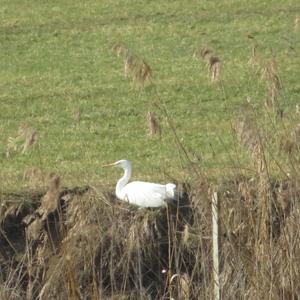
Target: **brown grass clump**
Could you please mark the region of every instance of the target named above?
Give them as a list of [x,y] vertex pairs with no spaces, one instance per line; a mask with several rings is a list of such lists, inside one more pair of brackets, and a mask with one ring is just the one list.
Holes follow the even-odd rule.
[[24,182],[26,180],[31,182],[35,184],[37,184],[39,181],[44,179],[44,174],[42,170],[40,168],[36,167],[30,167],[25,170],[23,174],[23,178]]
[[36,131],[26,123],[22,123],[19,127],[18,131],[18,135],[15,137],[9,137],[8,140],[6,150],[6,157],[9,158],[10,156],[19,152],[23,154],[37,142],[38,136]]
[[161,129],[159,120],[155,113],[149,111],[147,114],[147,119],[149,131],[149,135],[152,136],[156,134],[162,135],[161,134]]
[[214,83],[218,82],[220,80],[221,66],[220,59],[218,57],[214,56],[210,56],[209,61],[209,67],[211,75],[211,82]]
[[236,123],[235,131],[237,135],[239,141],[253,156],[253,161],[256,161],[255,157],[257,153],[260,146],[261,139],[260,132],[257,125],[254,117],[251,111],[251,109],[248,105],[242,108],[238,119]]
[[294,25],[294,29],[297,30],[299,29],[300,25],[300,17],[297,15],[295,18]]
[[124,73],[126,77],[133,74],[137,64],[137,57],[136,59],[133,55],[129,55],[125,58],[124,63]]
[[248,62],[248,66],[249,65],[252,67],[258,67],[260,63],[260,57],[257,50],[258,50],[259,46],[258,42],[253,38],[252,37],[251,50],[251,56]]
[[123,57],[124,67],[124,71],[125,77],[131,77],[134,85],[138,88],[144,88],[146,85],[151,83],[153,79],[153,74],[152,69],[148,63],[143,59],[134,54],[124,45],[119,43],[113,47],[113,51],[117,53],[117,56]]
[[281,140],[280,145],[280,150],[290,155],[291,155],[296,152],[299,152],[299,148],[300,132],[300,124],[296,124],[298,125],[293,129],[292,130],[288,136],[284,136]]
[[152,82],[152,70],[148,63],[144,60],[137,57],[131,54],[125,58],[124,63],[124,72],[126,77],[129,76],[131,77],[135,86],[139,88],[143,88],[148,84]]
[[212,83],[216,83],[220,81],[221,73],[221,62],[218,56],[214,55],[214,52],[208,46],[204,46],[206,47],[200,48],[194,52],[193,57],[197,59],[202,58],[206,63],[208,67],[210,80]]
[[200,47],[194,52],[193,57],[193,58],[198,59],[202,58],[203,59],[207,61],[209,60],[209,57],[213,55],[213,51],[207,46],[206,46],[202,48]]
[[143,88],[146,84],[151,83],[153,77],[152,76],[152,70],[148,63],[147,64],[145,60],[141,60],[135,67],[133,77],[135,85],[139,87]]
[[79,122],[81,119],[81,112],[79,108],[75,109],[73,111],[73,116],[72,116],[74,121],[77,122]]
[[118,57],[124,57],[128,52],[128,50],[125,44],[121,43],[116,43],[112,48],[113,52],[115,52]]
[[282,83],[280,79],[279,74],[277,63],[274,57],[269,61],[268,61],[262,70],[262,76],[266,81],[266,85],[267,89],[265,103],[265,108],[270,111],[281,114],[279,99],[280,92],[282,88]]

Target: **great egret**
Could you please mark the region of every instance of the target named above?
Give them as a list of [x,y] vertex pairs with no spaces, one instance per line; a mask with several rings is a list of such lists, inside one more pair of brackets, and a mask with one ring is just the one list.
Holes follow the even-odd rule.
[[117,198],[119,199],[141,207],[159,207],[164,205],[166,201],[171,200],[175,198],[175,193],[176,185],[172,183],[169,183],[165,185],[148,182],[135,181],[128,183],[130,179],[132,171],[131,163],[127,160],[120,160],[114,163],[106,165],[104,166],[114,166],[122,168],[124,170],[124,174],[122,178],[118,181],[115,189]]

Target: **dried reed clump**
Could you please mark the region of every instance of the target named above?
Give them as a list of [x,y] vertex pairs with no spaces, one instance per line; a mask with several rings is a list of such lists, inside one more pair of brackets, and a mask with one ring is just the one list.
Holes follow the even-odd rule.
[[36,209],[32,215],[28,215],[23,219],[23,223],[27,226],[26,231],[27,237],[29,241],[36,241],[39,237],[44,227],[45,222],[50,214],[54,212],[58,209],[58,205],[60,190],[60,177],[57,175],[55,175],[51,178],[48,190],[42,199],[40,207]]
[[186,273],[182,273],[184,274],[174,274],[170,279],[170,290],[171,288],[170,297],[172,299],[176,299],[189,300],[190,298],[190,292],[191,282],[188,274]]
[[8,140],[6,150],[6,157],[8,158],[12,155],[19,152],[23,154],[36,143],[38,138],[37,133],[35,130],[26,123],[22,123],[19,127],[18,131],[18,135],[15,137],[9,137]]
[[259,150],[258,150],[260,146],[260,134],[257,126],[256,123],[247,108],[243,109],[236,123],[235,130],[237,136],[239,141],[244,147],[248,149],[252,156],[254,161],[256,161],[256,156]]
[[216,83],[220,81],[221,75],[221,62],[218,56],[215,55],[213,51],[209,47],[205,46],[206,47],[200,48],[194,52],[193,57],[197,59],[201,58],[206,62],[209,72],[210,81],[213,83]]
[[202,48],[200,46],[193,54],[193,58],[198,59],[202,58],[202,59],[206,60],[210,59],[208,58],[213,55],[213,51],[208,47],[206,46]]
[[113,52],[115,52],[118,57],[124,57],[128,52],[129,51],[125,44],[121,43],[116,43],[112,48]]
[[45,175],[43,171],[40,168],[36,167],[30,167],[26,169],[23,174],[23,181],[27,181],[33,184],[33,185],[37,185],[39,182],[44,181],[45,177]]
[[262,70],[262,76],[266,81],[267,91],[266,93],[265,106],[267,109],[277,113],[280,112],[279,97],[280,91],[282,88],[282,83],[279,76],[278,67],[276,60],[274,58],[267,62],[265,66]]
[[152,78],[153,78],[152,74],[152,70],[148,63],[144,60],[141,60],[136,66],[134,70],[133,77],[135,85],[142,88],[147,84],[152,82]]
[[80,123],[81,117],[81,110],[78,108],[77,108],[73,110],[73,114],[72,116],[74,121],[78,123],[79,121]]
[[143,59],[139,58],[138,56],[134,54],[124,45],[120,43],[117,43],[113,48],[114,52],[116,52],[118,56],[119,57],[123,57],[124,67],[124,71],[125,77],[131,77],[135,86],[139,88],[144,88],[147,84],[151,83],[153,78],[152,69],[148,63]]
[[[160,251],[161,244],[154,246],[154,242],[160,240],[161,232],[156,216],[152,212],[138,211],[134,208],[126,207],[120,207],[108,202],[105,196],[97,194],[92,191],[82,197],[76,197],[69,201],[66,211],[66,234],[61,243],[60,250],[56,258],[52,258],[51,266],[45,275],[46,281],[39,295],[43,298],[50,293],[52,297],[58,297],[64,295],[69,297],[94,295],[97,299],[107,297],[111,294],[126,293],[132,290],[140,290],[135,293],[139,298],[147,289],[148,294],[158,284],[153,276],[153,267],[157,271],[160,259],[166,255]],[[154,261],[150,260],[154,254],[157,255]],[[143,288],[146,283],[148,289]],[[53,292],[53,286],[57,288]],[[65,286],[69,287],[66,291]]]
[[256,255],[261,258],[259,251],[265,252],[266,248],[260,249],[268,244],[264,242],[270,239],[270,233],[269,226],[271,217],[271,206],[272,204],[269,179],[268,164],[265,149],[265,141],[261,130],[259,130],[255,120],[250,114],[250,112],[244,111],[236,126],[236,133],[241,144],[249,150],[258,179],[257,186],[259,195],[258,196],[259,201],[258,201],[257,205],[261,220],[259,221],[258,235],[256,247],[257,251]]
[[282,138],[280,142],[280,150],[290,155],[296,152],[299,152],[300,147],[299,143],[300,137],[300,124],[297,124],[291,131],[289,135]]
[[148,84],[152,82],[152,70],[148,63],[144,60],[140,59],[136,56],[132,54],[128,54],[124,60],[124,72],[126,77],[129,76],[131,77],[135,86],[140,88],[144,88],[146,84]]
[[42,221],[45,221],[50,213],[52,213],[57,210],[58,206],[59,197],[60,191],[60,178],[58,175],[54,174],[51,179],[49,184],[49,188],[47,192],[43,198],[42,198],[40,207],[39,208],[36,212],[41,218]]
[[294,29],[297,30],[299,29],[300,25],[300,17],[297,15],[295,18],[294,25]]
[[221,68],[221,64],[220,59],[216,56],[211,56],[209,59],[209,67],[211,75],[211,82],[214,83],[219,82],[220,78]]
[[252,67],[258,67],[260,64],[260,57],[257,50],[258,50],[259,46],[258,42],[253,38],[252,40],[251,47],[251,56],[248,62],[248,66],[249,65]]
[[[260,182],[256,179],[243,179],[231,188],[232,193],[224,193],[224,200],[221,205],[221,226],[224,231],[221,239],[222,251],[224,254],[224,259],[221,263],[222,267],[222,289],[224,298],[230,298],[234,295],[235,299],[246,294],[251,299],[255,298],[260,299],[264,298],[268,295],[275,299],[284,299],[283,295],[297,295],[299,292],[299,284],[294,285],[296,278],[293,276],[299,277],[293,272],[299,272],[294,270],[288,275],[287,273],[292,270],[287,266],[291,267],[289,259],[296,260],[291,257],[300,251],[300,247],[293,248],[291,254],[287,250],[292,241],[287,239],[290,234],[295,237],[295,222],[292,229],[287,227],[289,220],[298,209],[293,210],[294,201],[299,197],[299,191],[294,184],[286,182],[278,184],[277,182],[271,184],[272,198],[270,209],[270,215],[268,227],[269,233],[269,239],[262,239],[260,230],[261,225],[264,221],[261,209],[259,203],[261,195],[259,191]],[[299,263],[295,268],[299,271]],[[285,205],[279,205],[282,201]],[[290,196],[296,192],[293,197]]]
[[124,60],[124,71],[125,77],[129,77],[128,76],[133,74],[138,62],[138,60],[135,56],[130,54]]
[[147,120],[149,132],[149,135],[152,136],[156,134],[160,134],[158,135],[161,136],[161,129],[160,122],[156,114],[152,112],[149,111],[147,114]]

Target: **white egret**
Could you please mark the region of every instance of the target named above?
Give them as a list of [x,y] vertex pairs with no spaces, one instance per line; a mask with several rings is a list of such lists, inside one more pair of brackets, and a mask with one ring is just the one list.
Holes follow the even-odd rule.
[[104,166],[114,166],[122,168],[124,171],[124,175],[117,183],[115,191],[118,199],[122,200],[141,207],[158,207],[162,206],[169,200],[173,200],[175,197],[175,193],[176,185],[172,183],[168,183],[165,185],[148,182],[139,181],[135,181],[128,183],[130,179],[132,173],[132,169],[131,164],[128,160],[118,160],[120,161]]

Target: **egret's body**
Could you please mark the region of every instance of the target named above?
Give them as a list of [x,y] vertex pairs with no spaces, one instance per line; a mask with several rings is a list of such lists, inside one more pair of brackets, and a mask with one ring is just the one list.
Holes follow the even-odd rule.
[[147,182],[139,181],[135,181],[128,183],[130,179],[132,171],[131,165],[129,161],[125,160],[121,160],[114,163],[110,165],[115,166],[122,168],[124,170],[124,174],[122,178],[117,182],[116,189],[116,195],[118,199],[128,202],[141,207],[156,207],[163,206],[167,201],[175,198],[175,193],[176,185],[172,183],[169,183],[165,185]]

